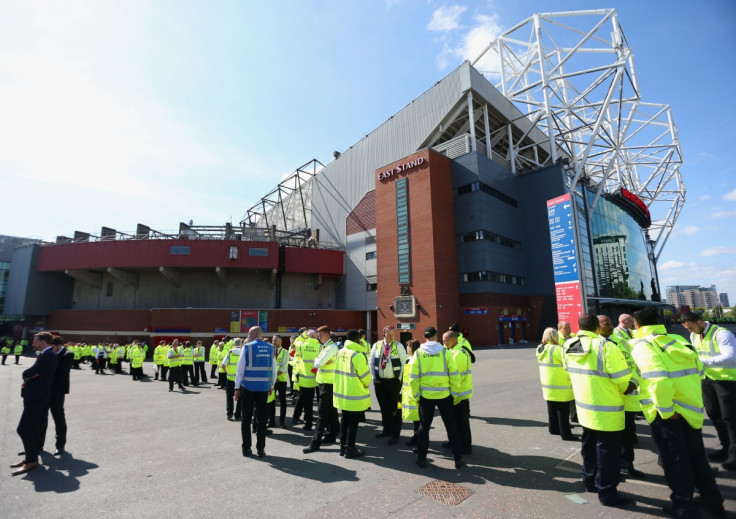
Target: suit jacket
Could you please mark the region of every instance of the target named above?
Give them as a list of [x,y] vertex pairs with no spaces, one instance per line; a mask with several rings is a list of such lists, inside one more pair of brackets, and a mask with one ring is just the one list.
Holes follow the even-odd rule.
[[74,359],[74,353],[64,347],[56,354],[57,360],[57,364],[52,383],[52,394],[68,394],[70,389],[70,372]]
[[[57,363],[57,356],[50,347],[46,351],[38,356],[34,364],[23,372],[23,379],[29,379],[22,386],[21,393],[22,398],[29,400],[49,400],[51,393],[52,381],[55,371]],[[28,378],[38,374],[38,376],[31,379]]]

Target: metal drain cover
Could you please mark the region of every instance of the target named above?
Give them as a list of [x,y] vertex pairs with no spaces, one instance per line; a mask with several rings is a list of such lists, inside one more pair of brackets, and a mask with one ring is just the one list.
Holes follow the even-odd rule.
[[436,501],[445,505],[452,506],[457,505],[472,495],[472,492],[463,487],[446,481],[438,480],[434,480],[419,489],[419,493]]

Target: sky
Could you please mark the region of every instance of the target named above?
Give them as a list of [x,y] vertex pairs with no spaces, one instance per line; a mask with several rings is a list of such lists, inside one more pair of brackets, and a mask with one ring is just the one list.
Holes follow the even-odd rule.
[[0,234],[48,239],[81,231],[98,235],[102,226],[133,233],[138,222],[160,231],[176,231],[180,221],[203,225],[238,224],[249,208],[294,170],[315,158],[327,165],[335,150],[344,151],[462,63],[475,58],[494,37],[537,12],[615,7],[633,54],[644,100],[671,105],[685,161],[681,169],[688,199],[659,260],[660,285],[713,285],[736,305],[736,166],[727,153],[736,142],[734,97],[736,38],[736,3],[728,1],[625,1],[594,6],[588,1],[515,1],[448,2],[429,0],[318,1],[308,0],[268,2],[168,0],[148,1],[76,0],[54,1],[0,0]]

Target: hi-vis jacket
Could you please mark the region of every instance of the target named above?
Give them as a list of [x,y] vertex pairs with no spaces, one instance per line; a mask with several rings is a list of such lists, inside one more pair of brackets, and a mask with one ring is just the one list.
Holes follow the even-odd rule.
[[539,365],[539,371],[544,400],[551,401],[568,402],[574,400],[572,384],[570,377],[563,367],[562,358],[562,346],[555,344],[549,344],[543,343],[538,346],[536,353]]
[[435,341],[427,341],[421,345],[414,354],[410,366],[410,386],[412,395],[417,401],[421,398],[432,399],[441,399],[450,396],[458,396],[460,387],[460,379],[452,353]]
[[609,338],[609,340],[615,343],[621,351],[632,373],[632,379],[637,384],[637,389],[624,396],[625,406],[625,411],[634,412],[638,412],[642,410],[638,388],[640,385],[640,377],[637,365],[631,354],[631,348],[629,340],[623,338],[619,335],[613,333]]
[[601,431],[619,431],[624,429],[625,422],[624,405],[624,393],[627,389],[632,377],[631,372],[622,353],[616,345],[593,332],[581,330],[575,336],[565,342],[563,354],[563,364],[571,379],[578,418],[581,425],[589,429]]
[[701,360],[705,366],[705,376],[710,379],[715,380],[724,380],[731,381],[736,380],[736,341],[730,331],[722,327],[707,322],[707,325],[704,336],[700,338],[699,334],[691,333],[690,339],[691,343],[697,351]]
[[349,411],[364,411],[368,409],[371,403],[369,386],[371,378],[366,358],[362,352],[363,348],[361,344],[347,340],[337,355],[333,383],[333,406],[338,409]]
[[703,366],[697,355],[684,338],[677,335],[667,333],[664,325],[642,326],[635,333],[636,338],[631,343],[633,356],[641,372],[640,398],[644,415],[650,423],[659,415],[664,419],[669,419],[677,412],[695,429],[703,428],[703,401],[700,381],[703,374]]

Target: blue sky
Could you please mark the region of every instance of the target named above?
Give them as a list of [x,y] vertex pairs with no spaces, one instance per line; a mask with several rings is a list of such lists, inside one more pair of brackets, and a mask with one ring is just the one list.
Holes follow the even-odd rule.
[[52,238],[79,230],[98,234],[101,225],[132,232],[138,222],[162,231],[178,229],[179,220],[214,225],[240,221],[249,207],[293,170],[314,158],[329,163],[333,150],[345,150],[468,58],[473,60],[492,37],[537,12],[616,7],[625,34],[634,52],[639,81],[645,101],[671,104],[685,160],[682,170],[688,199],[660,261],[660,284],[714,284],[736,301],[736,174],[727,153],[736,141],[733,100],[736,4],[726,1],[626,1],[614,5],[575,1],[445,2],[428,0],[243,2],[239,1],[106,1],[22,2],[0,0],[0,179],[4,196],[0,208],[0,234]]

